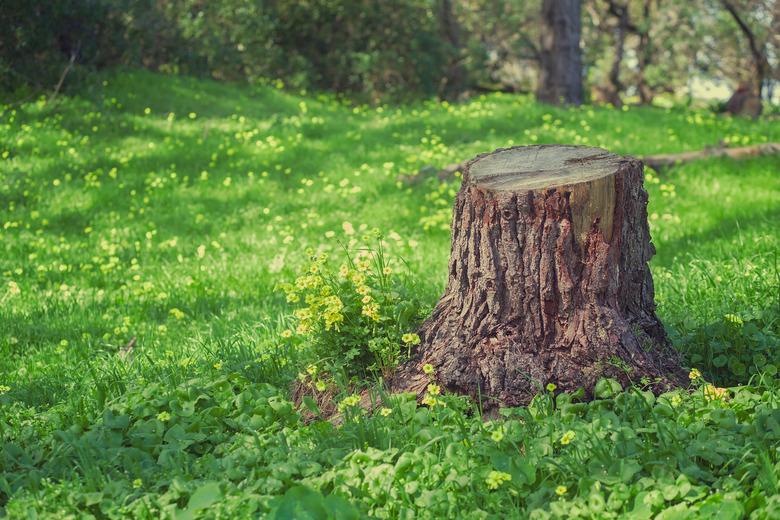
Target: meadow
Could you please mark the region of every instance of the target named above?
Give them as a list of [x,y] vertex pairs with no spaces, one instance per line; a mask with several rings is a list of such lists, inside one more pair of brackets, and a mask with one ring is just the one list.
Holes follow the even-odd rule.
[[[665,518],[780,518],[780,167],[780,157],[704,160],[646,174],[651,232],[658,253],[651,263],[659,314],[691,374],[690,387],[656,397],[639,387],[620,389],[606,382],[593,402],[543,387],[532,404],[483,420],[478,402],[434,392],[427,407],[406,395],[383,396],[383,405],[368,413],[352,399],[356,383],[384,371],[414,347],[413,329],[434,305],[446,282],[451,206],[460,180],[404,182],[424,166],[442,166],[503,146],[538,143],[586,144],[633,155],[696,150],[721,141],[738,146],[780,140],[778,119],[737,119],[698,109],[638,107],[550,108],[522,95],[490,94],[460,104],[432,101],[406,105],[356,106],[329,95],[291,92],[274,83],[252,87],[134,71],[113,71],[96,76],[79,94],[0,107],[0,517],[19,518]],[[335,423],[320,416],[322,399],[292,403],[295,385],[330,395],[343,417]],[[330,279],[345,308],[302,295],[324,283]]]

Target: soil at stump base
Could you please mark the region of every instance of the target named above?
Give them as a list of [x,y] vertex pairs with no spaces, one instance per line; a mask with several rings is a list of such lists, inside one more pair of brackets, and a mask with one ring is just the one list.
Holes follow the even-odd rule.
[[426,363],[434,366],[436,382],[450,392],[480,397],[485,408],[526,405],[547,383],[554,383],[560,390],[574,391],[582,386],[590,397],[596,382],[603,377],[613,377],[624,383],[646,384],[657,393],[684,383],[685,376],[655,311],[653,283],[648,262],[655,252],[651,243],[647,218],[647,194],[643,187],[643,164],[634,158],[617,156],[599,148],[552,145],[507,148],[478,156],[467,164],[453,212],[451,254],[447,287],[431,316],[418,331],[422,340],[413,359],[401,366],[388,381],[389,390],[423,393],[431,378],[421,370]]

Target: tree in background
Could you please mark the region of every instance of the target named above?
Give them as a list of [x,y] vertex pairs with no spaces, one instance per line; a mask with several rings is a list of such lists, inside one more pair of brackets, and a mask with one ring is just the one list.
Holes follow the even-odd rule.
[[[649,104],[660,94],[683,95],[692,91],[694,80],[726,81],[732,88],[744,83],[770,99],[780,71],[780,0],[583,0],[267,0],[39,0],[4,0],[0,12],[0,52],[0,90],[53,91],[72,68],[65,85],[74,84],[91,69],[117,65],[141,66],[156,71],[212,77],[221,80],[257,82],[280,80],[288,87],[341,92],[354,99],[373,102],[434,96],[451,100],[482,91],[536,92],[540,100],[553,103],[608,102],[618,106],[627,101]],[[589,87],[587,97],[583,92],[583,82]]]
[[775,0],[750,0],[738,2],[737,0],[721,0],[720,3],[729,14],[739,29],[746,43],[752,63],[752,69],[747,84],[750,91],[760,99],[765,89],[767,80],[772,76],[772,67],[769,62],[768,57],[769,47],[773,40],[776,42],[777,34],[772,32],[772,24],[777,24],[780,8],[780,3]]
[[466,63],[471,89],[479,91],[530,92],[535,91],[540,59],[539,53],[541,0],[461,0],[458,4],[458,14],[467,37],[466,42],[467,52]]
[[586,14],[584,18],[584,40],[593,100],[620,106],[626,96],[634,97],[642,104],[650,104],[659,93],[674,93],[686,87],[691,74],[696,72],[692,58],[698,50],[695,16],[698,7],[688,2],[671,2],[667,0],[594,0],[586,4]]
[[467,72],[464,66],[464,54],[461,25],[454,10],[452,0],[438,0],[437,10],[442,38],[446,45],[447,57],[445,69],[438,91],[440,97],[446,99],[456,99],[465,91],[467,84]]
[[580,47],[581,25],[581,0],[543,0],[541,11],[542,30],[541,34],[539,58],[540,65],[537,98],[541,101],[556,104],[561,102],[578,105],[583,102],[582,72],[582,61]]

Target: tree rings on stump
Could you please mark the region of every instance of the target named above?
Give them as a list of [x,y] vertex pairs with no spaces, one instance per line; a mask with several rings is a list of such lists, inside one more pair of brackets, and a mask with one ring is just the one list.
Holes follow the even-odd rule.
[[549,382],[568,392],[582,387],[590,397],[599,378],[612,377],[623,383],[645,384],[657,392],[682,383],[685,376],[655,311],[653,284],[648,262],[655,252],[651,243],[647,217],[647,194],[643,187],[643,163],[633,158],[619,156],[598,148],[552,145],[507,148],[479,156],[467,164],[453,212],[451,253],[447,287],[431,316],[418,331],[422,341],[413,358],[400,367],[387,384],[392,391],[412,391],[422,396],[431,378],[421,368],[431,363],[437,383],[450,392],[481,397],[486,408],[525,405]]

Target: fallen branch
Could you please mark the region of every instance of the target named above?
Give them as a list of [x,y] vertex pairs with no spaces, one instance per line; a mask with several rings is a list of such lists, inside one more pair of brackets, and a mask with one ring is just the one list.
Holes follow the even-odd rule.
[[[766,143],[742,147],[729,148],[722,144],[696,151],[668,154],[664,154],[645,156],[640,158],[645,165],[657,170],[683,163],[711,157],[729,157],[736,160],[752,157],[780,153],[780,143]],[[454,176],[456,172],[464,170],[468,161],[463,161],[459,163],[453,163],[439,169],[431,165],[424,166],[416,174],[408,176],[401,176],[398,180],[410,185],[414,185],[431,176],[436,175],[441,182]]]
[[720,146],[705,148],[704,150],[671,154],[665,154],[646,156],[641,159],[646,165],[655,169],[660,169],[682,163],[713,157],[729,157],[733,159],[742,159],[750,157],[780,153],[780,143],[766,143],[751,146],[728,148],[721,144]]
[[413,185],[435,174],[440,181],[444,181],[455,175],[458,171],[462,172],[465,168],[468,161],[461,161],[463,162],[450,164],[441,169],[437,169],[435,166],[429,165],[422,167],[415,175],[404,175],[399,177],[398,180],[410,185]]

